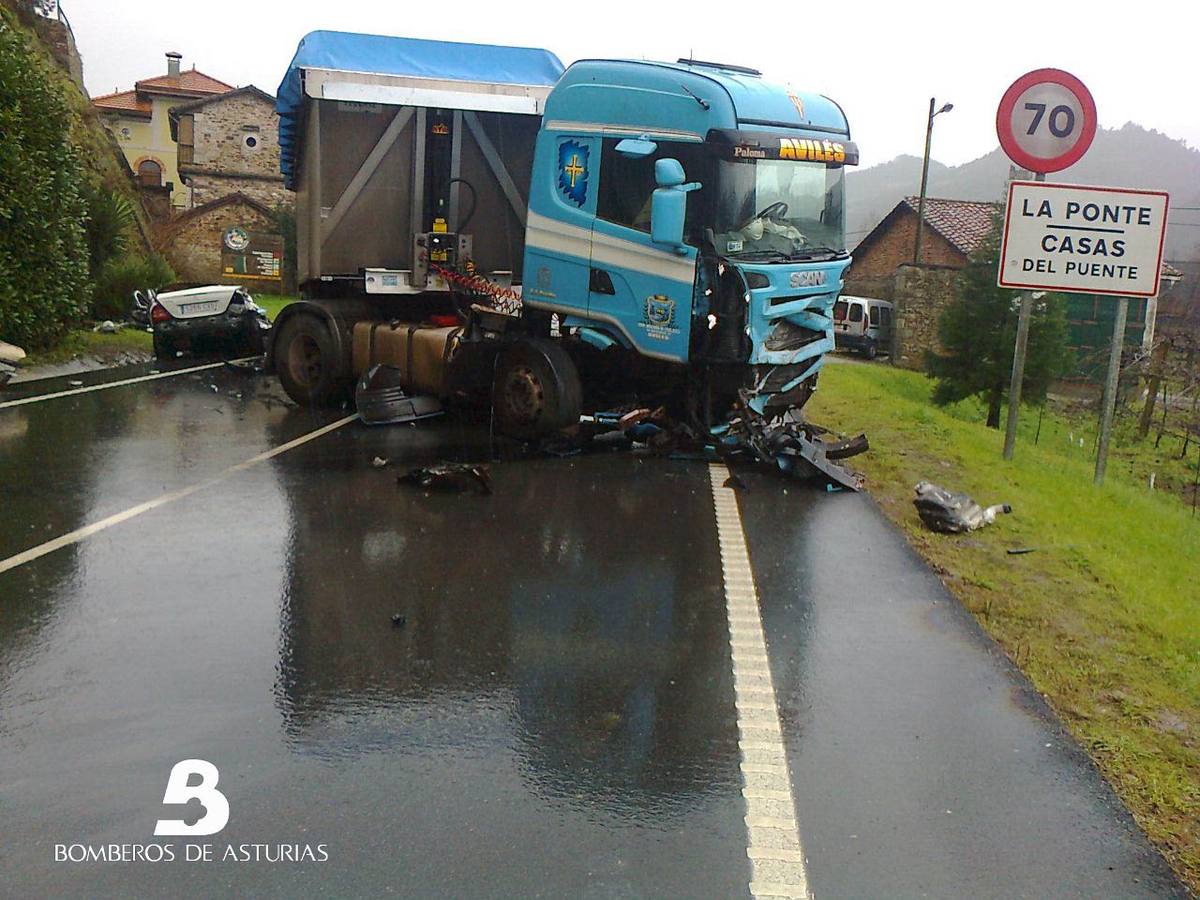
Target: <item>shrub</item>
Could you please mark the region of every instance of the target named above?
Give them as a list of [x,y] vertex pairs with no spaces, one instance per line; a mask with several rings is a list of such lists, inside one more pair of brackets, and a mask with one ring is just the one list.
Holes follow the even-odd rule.
[[0,154],[0,337],[35,349],[49,345],[85,312],[88,294],[88,258],[84,227],[85,209],[81,195],[82,171],[69,136],[70,107],[64,95],[61,79],[55,77],[44,55],[15,25],[10,13],[0,6]]
[[134,212],[127,198],[108,188],[101,186],[85,188],[84,194],[87,210],[86,234],[88,249],[89,272],[96,278],[108,261],[124,253],[128,244],[129,230],[134,220]]
[[111,259],[102,267],[95,280],[93,299],[93,314],[96,319],[128,319],[134,290],[159,289],[175,280],[175,275],[171,268],[161,256],[154,254],[145,257],[133,254]]

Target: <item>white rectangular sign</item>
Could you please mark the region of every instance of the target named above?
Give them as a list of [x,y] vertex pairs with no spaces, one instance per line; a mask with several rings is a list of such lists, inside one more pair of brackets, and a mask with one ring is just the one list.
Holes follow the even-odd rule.
[[999,287],[1145,297],[1154,296],[1158,291],[1169,196],[1164,192],[1131,190],[1034,182],[1011,182],[1009,192],[998,277]]

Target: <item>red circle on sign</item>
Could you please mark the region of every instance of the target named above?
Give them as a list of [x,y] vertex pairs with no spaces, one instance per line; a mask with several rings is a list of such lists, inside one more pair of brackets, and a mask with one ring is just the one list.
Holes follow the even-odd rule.
[[[996,127],[1001,146],[1012,161],[1028,170],[1041,173],[1055,172],[1073,165],[1084,155],[1094,138],[1097,128],[1096,107],[1090,92],[1078,78],[1062,70],[1047,68],[1029,72],[1015,81],[1004,94],[997,112]],[[1012,130],[1012,117],[1018,99],[1033,86],[1047,83],[1062,86],[1075,97],[1081,108],[1083,121],[1078,138],[1069,150],[1055,157],[1039,157],[1022,148]]]

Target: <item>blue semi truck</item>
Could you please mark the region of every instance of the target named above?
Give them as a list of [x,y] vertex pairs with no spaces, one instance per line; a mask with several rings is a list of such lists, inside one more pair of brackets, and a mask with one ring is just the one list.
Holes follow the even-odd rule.
[[489,398],[501,430],[527,440],[571,427],[582,414],[633,398],[642,403],[661,401],[709,429],[720,428],[735,407],[764,420],[795,415],[814,390],[823,358],[834,346],[831,313],[849,264],[844,231],[844,172],[859,159],[844,112],[833,100],[768,83],[752,68],[688,59],[676,63],[584,59],[565,69],[548,51],[316,31],[303,39],[279,89],[281,168],[297,199],[301,301],[284,309],[273,332],[267,358],[291,397],[304,404],[340,400],[363,373],[382,363],[396,367],[409,394]]

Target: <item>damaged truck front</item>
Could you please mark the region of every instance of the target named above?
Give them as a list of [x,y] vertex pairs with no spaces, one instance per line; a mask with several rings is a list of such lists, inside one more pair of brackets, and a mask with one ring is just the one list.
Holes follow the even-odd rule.
[[845,116],[834,101],[770,84],[755,70],[720,63],[584,60],[565,70],[547,51],[316,32],[303,40],[279,92],[284,175],[297,191],[302,302],[288,307],[277,323],[268,357],[291,397],[318,404],[343,398],[356,377],[380,363],[396,366],[413,391],[442,397],[486,394],[502,431],[529,440],[576,424],[581,413],[630,402],[661,402],[708,432],[722,433],[767,435],[822,470],[827,448],[797,415],[815,388],[824,355],[834,349],[831,313],[849,260],[844,237],[844,167],[858,162]]

